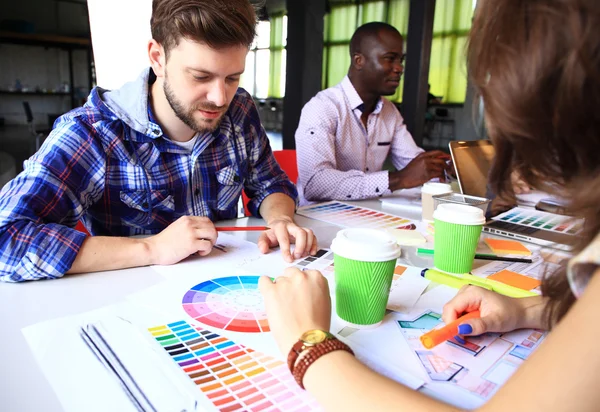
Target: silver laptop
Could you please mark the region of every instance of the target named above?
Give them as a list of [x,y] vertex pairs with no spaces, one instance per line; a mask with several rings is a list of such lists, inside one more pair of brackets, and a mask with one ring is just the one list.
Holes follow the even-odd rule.
[[[492,234],[504,236],[545,246],[552,246],[556,244],[571,245],[583,226],[583,220],[561,215],[536,210],[532,208],[516,207],[510,210],[492,218],[486,223],[483,230]],[[462,194],[488,198],[488,176],[495,153],[492,143],[488,140],[478,140],[476,141],[451,141],[449,146],[459,185]]]

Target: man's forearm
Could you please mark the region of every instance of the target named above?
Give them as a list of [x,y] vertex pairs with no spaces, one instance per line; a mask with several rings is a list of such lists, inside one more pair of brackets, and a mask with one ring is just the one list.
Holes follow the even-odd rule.
[[67,273],[79,273],[92,272],[121,269],[134,267],[145,266],[153,264],[153,257],[149,245],[145,239],[135,239],[119,237],[110,237],[98,236],[96,237],[88,237],[82,245],[70,269]]
[[287,195],[282,193],[273,193],[264,199],[260,206],[260,214],[267,223],[267,225],[271,222],[280,218],[284,218],[292,220],[295,213],[295,201]]

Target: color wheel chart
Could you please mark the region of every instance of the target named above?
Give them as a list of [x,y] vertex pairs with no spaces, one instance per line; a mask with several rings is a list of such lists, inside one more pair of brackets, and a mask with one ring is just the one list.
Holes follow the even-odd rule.
[[259,276],[231,276],[212,279],[198,284],[185,293],[182,303],[183,307],[187,314],[197,321],[203,324],[225,330],[250,333],[257,333],[270,331],[262,297],[258,289]]
[[533,228],[575,235],[580,232],[583,226],[583,220],[574,218],[567,216],[557,215],[539,211],[520,208],[514,208],[493,218],[495,220],[527,226]]
[[303,216],[323,221],[345,227],[365,227],[377,229],[393,229],[416,230],[416,225],[410,220],[383,212],[339,202],[334,201],[311,206],[309,206],[298,209],[297,213]]
[[225,412],[234,411],[294,411],[299,412],[320,410],[319,406],[311,396],[297,385],[284,362],[255,351],[201,327],[195,328],[185,321],[180,321],[165,325],[153,327],[148,329],[154,338],[179,366],[182,371],[190,378],[219,411]]

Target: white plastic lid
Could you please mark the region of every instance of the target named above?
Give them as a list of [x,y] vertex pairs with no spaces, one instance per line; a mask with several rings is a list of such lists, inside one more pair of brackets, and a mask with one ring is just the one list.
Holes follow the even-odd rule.
[[428,182],[423,185],[423,186],[421,190],[423,192],[434,195],[439,194],[449,193],[453,191],[450,184],[444,183],[432,182]]
[[485,222],[484,212],[479,208],[473,206],[454,204],[440,204],[433,213],[433,218],[444,222],[467,225],[483,225]]
[[384,231],[375,229],[351,228],[339,231],[333,240],[331,246],[332,251],[336,254],[345,258],[369,262],[378,262],[387,261],[398,258],[401,253],[401,249],[394,237]]

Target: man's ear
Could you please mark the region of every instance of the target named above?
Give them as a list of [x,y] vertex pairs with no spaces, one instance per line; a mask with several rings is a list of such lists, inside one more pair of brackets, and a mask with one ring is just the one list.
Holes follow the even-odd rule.
[[363,55],[360,53],[354,53],[351,58],[351,63],[354,68],[355,69],[360,71],[363,68],[365,60]]
[[164,77],[165,74],[166,58],[164,47],[155,40],[151,39],[148,44],[148,53],[150,64],[153,70],[157,77]]

